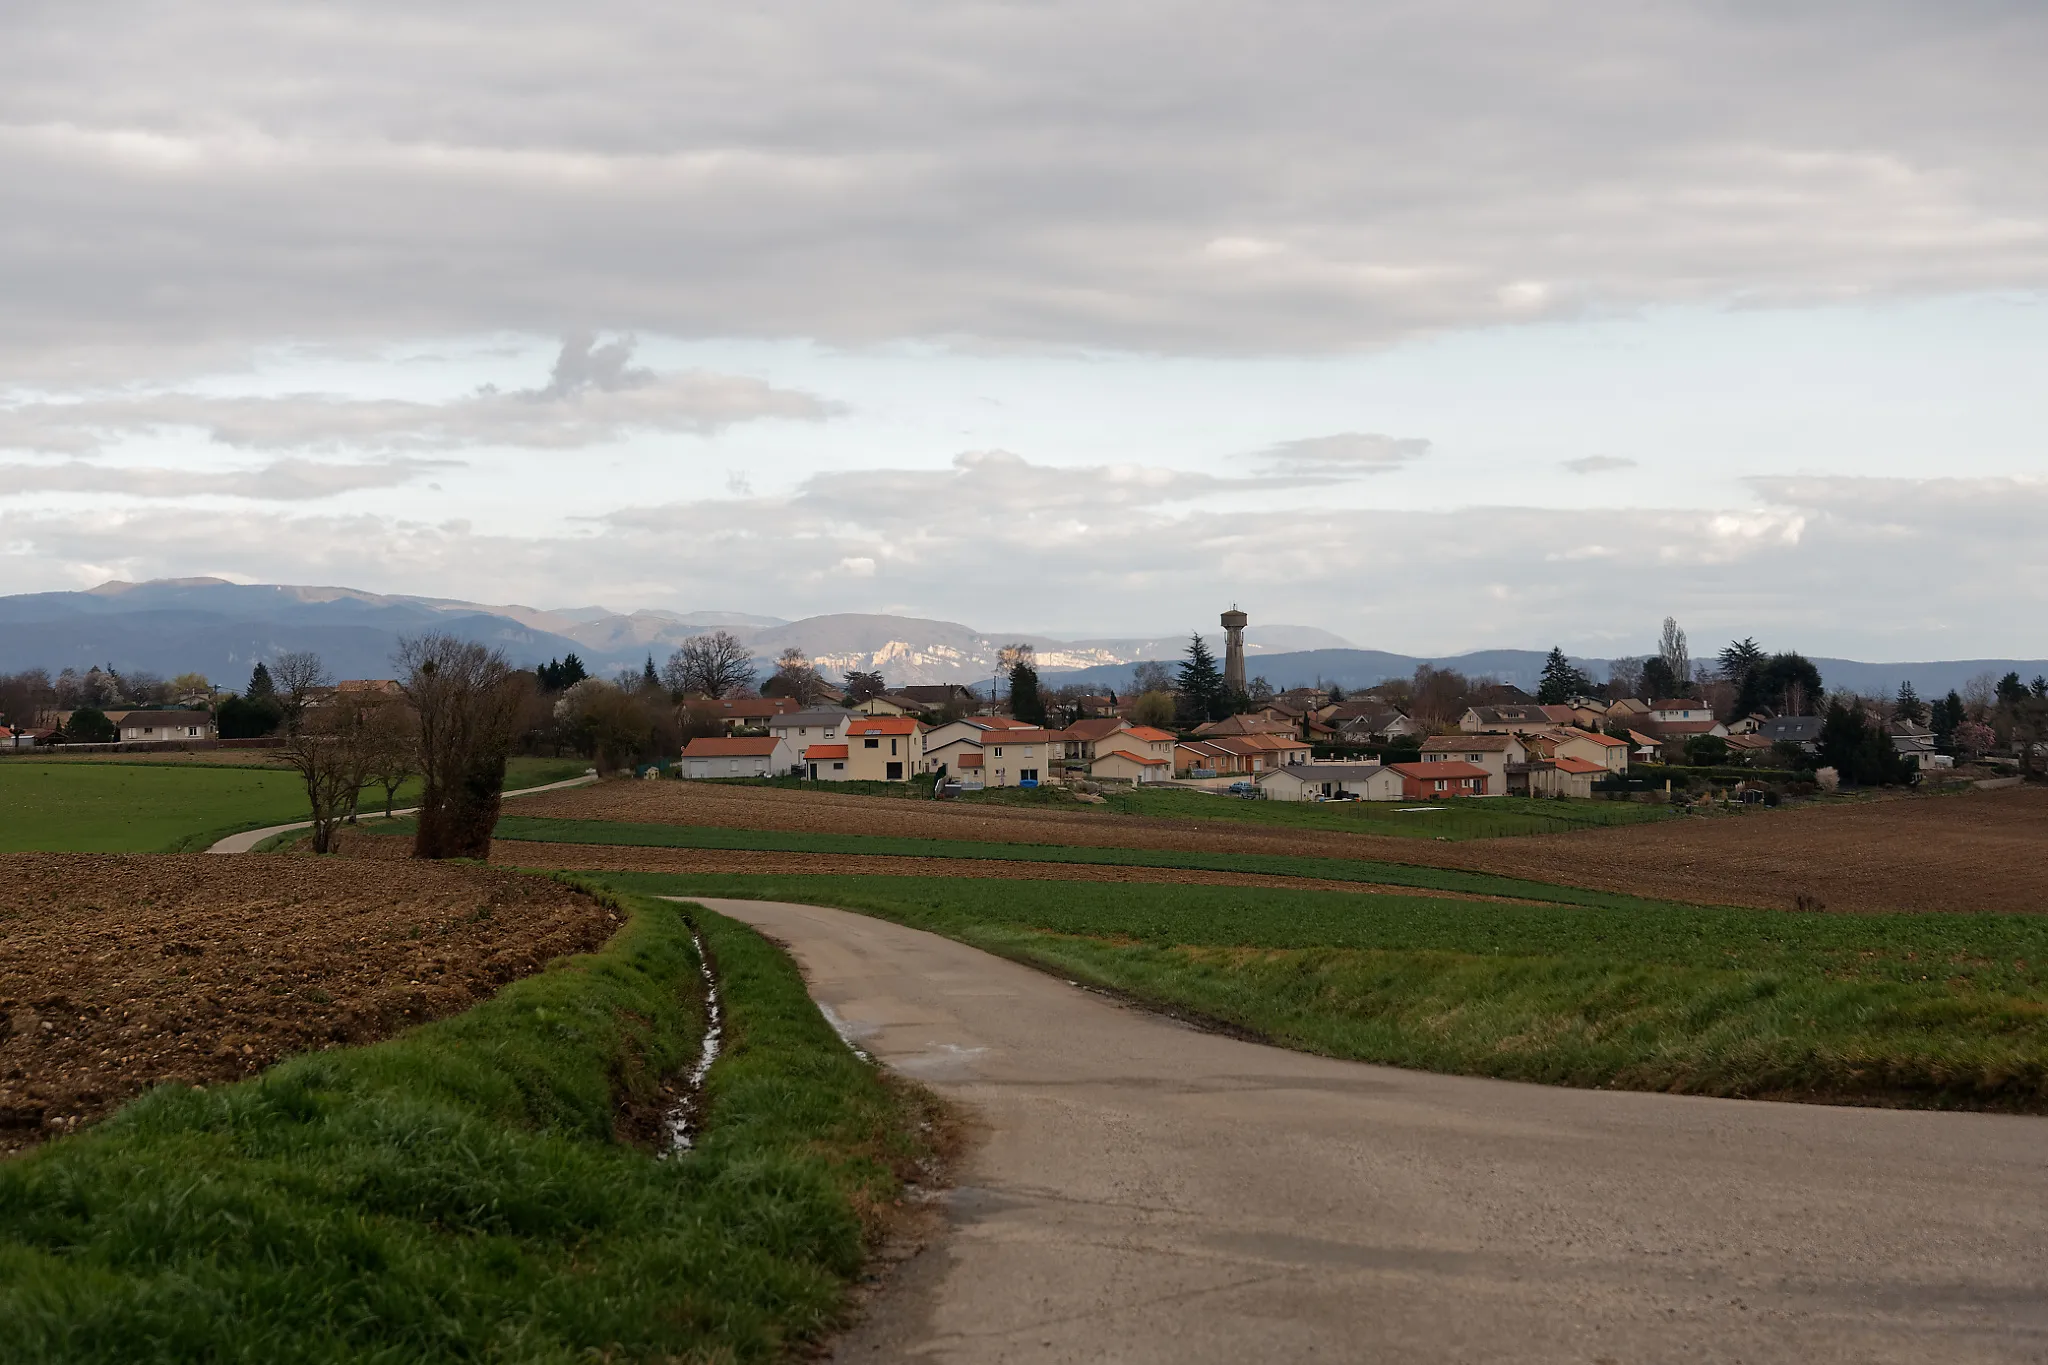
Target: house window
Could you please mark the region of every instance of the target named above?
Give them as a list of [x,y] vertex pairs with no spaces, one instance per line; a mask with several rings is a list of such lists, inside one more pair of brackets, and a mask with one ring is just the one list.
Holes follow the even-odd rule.
[[1020,770],[1019,776],[1020,781],[1037,782],[1039,779],[1039,770],[1035,768],[1025,768]]
[[893,755],[898,752],[898,741],[893,738],[890,741],[890,751]]
[[899,762],[891,762],[886,765],[886,780],[901,780],[903,776],[903,764]]
[[733,774],[738,774],[740,770],[740,763],[738,759],[729,760],[729,772]]
[[1447,781],[1439,779],[1434,781],[1434,790],[1438,792],[1442,792],[1447,790]]
[[1003,756],[1003,748],[997,745],[994,749],[994,755],[998,757]]
[[845,764],[841,761],[836,761],[831,765],[835,771],[843,771]]
[[879,740],[874,738],[868,738],[864,740],[864,747],[870,749],[878,749],[879,745]]

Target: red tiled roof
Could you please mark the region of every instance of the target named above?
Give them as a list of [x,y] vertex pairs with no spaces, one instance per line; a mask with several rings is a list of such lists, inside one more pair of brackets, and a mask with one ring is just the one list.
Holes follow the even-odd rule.
[[1588,774],[1603,773],[1608,770],[1602,765],[1591,761],[1570,756],[1558,756],[1553,763],[1559,771],[1576,774]]
[[849,720],[846,733],[851,737],[902,735],[915,734],[921,725],[912,717],[860,717]]
[[1174,740],[1173,735],[1153,727],[1141,726],[1132,728],[1127,732],[1130,737],[1149,742],[1164,742]]
[[683,751],[683,758],[712,758],[723,757],[772,756],[780,741],[772,737],[752,737],[722,738],[707,737],[692,739]]
[[1094,741],[1102,739],[1126,729],[1126,722],[1117,718],[1092,718],[1075,721],[1067,727],[1066,734],[1077,741]]
[[804,752],[805,761],[845,759],[849,756],[847,744],[810,745]]

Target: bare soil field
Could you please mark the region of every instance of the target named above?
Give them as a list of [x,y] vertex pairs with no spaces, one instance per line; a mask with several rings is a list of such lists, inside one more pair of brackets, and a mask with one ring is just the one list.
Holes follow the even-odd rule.
[[375,865],[271,857],[137,856],[27,853],[0,855],[0,1154],[76,1129],[162,1081],[215,1084],[244,1077],[292,1053],[371,1040],[429,1019],[455,1013],[560,955],[594,950],[617,928],[616,916],[590,899],[542,879],[480,869],[420,864]]
[[1745,812],[1567,833],[1451,843],[1249,826],[1221,816],[1213,822],[1131,817],[1087,810],[1047,811],[681,782],[617,782],[524,798],[521,815],[926,838],[1362,858],[1399,864],[1459,868],[1657,898],[1778,909],[1818,906],[1830,911],[2048,913],[2048,789],[2020,788]]
[[[908,876],[1261,887],[1335,891],[1528,904],[1536,903],[1459,892],[1360,882],[1180,869],[994,860],[680,849],[616,845],[595,845],[495,839],[490,862],[497,865],[544,870],[780,875]],[[336,850],[346,856],[382,860],[401,860],[409,855],[408,839],[351,831],[343,835]]]

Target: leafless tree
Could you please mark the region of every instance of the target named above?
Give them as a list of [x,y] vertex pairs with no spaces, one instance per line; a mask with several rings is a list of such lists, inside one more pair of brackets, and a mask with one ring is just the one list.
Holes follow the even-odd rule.
[[336,829],[344,820],[353,818],[359,793],[367,778],[372,756],[370,706],[347,701],[307,712],[287,731],[280,757],[302,777],[311,810],[314,853],[331,853]]
[[1607,691],[1610,700],[1616,700],[1642,696],[1643,674],[1642,659],[1624,657],[1610,661]]
[[1411,683],[1410,715],[1415,719],[1435,729],[1451,726],[1462,715],[1467,706],[1472,685],[1465,676],[1454,670],[1436,668],[1428,664],[1422,664],[1417,667]]
[[[385,817],[392,816],[396,790],[420,771],[418,718],[409,704],[400,698],[384,697],[373,702],[366,733],[368,749],[365,771],[366,783],[375,783],[383,788]],[[355,822],[352,808],[349,821]]]
[[279,655],[269,668],[277,701],[283,712],[285,729],[288,733],[298,726],[315,691],[331,684],[331,678],[317,653],[310,651],[291,651]]
[[788,697],[803,707],[813,706],[823,700],[826,684],[801,648],[791,647],[782,651],[773,675],[762,687],[763,694]]
[[507,760],[520,732],[531,674],[513,670],[501,652],[439,633],[403,639],[394,660],[404,676],[401,685],[418,718],[420,770],[424,780],[414,854],[415,858],[488,857],[493,829],[499,814]]
[[1147,660],[1134,664],[1131,691],[1137,695],[1156,691],[1169,692],[1174,691],[1175,681],[1172,667],[1165,661]]
[[719,699],[752,686],[757,676],[750,649],[729,632],[721,630],[689,638],[670,657],[662,672],[663,681],[677,700],[691,693]]
[[46,671],[33,669],[0,678],[0,720],[25,728],[35,728],[42,724],[45,714],[56,706],[56,692]]
[[1686,635],[1674,618],[1667,616],[1664,621],[1659,643],[1659,656],[1668,669],[1673,682],[1681,686],[1692,683],[1694,676]]

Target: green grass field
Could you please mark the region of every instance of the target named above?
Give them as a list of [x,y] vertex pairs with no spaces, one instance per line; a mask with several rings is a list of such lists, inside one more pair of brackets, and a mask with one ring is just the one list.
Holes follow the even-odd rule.
[[[194,851],[237,831],[307,818],[309,808],[298,775],[283,769],[162,762],[98,763],[12,758],[0,761],[0,852],[39,851],[121,852]],[[581,775],[587,765],[580,761],[516,758],[508,769],[508,787],[533,786]],[[363,810],[382,809],[383,793],[380,786],[366,791]],[[398,791],[398,805],[408,804],[419,791],[416,780]]]
[[728,1047],[706,1083],[706,1124],[692,1151],[665,1161],[614,1136],[618,1100],[654,1101],[656,1080],[694,1060],[704,1026],[697,958],[680,909],[643,901],[607,948],[512,985],[475,1009],[378,1045],[297,1057],[250,1081],[208,1092],[167,1085],[95,1129],[0,1164],[0,1357],[10,1361],[566,1362],[573,1360],[774,1361],[793,1357],[840,1319],[846,1286],[864,1259],[865,1215],[896,1197],[900,1170],[922,1157],[916,1103],[843,1047],[811,1003],[792,963],[742,924],[695,911],[722,985]]
[[2012,916],[1831,916],[1704,908],[1536,907],[1329,892],[930,878],[605,875],[602,882],[630,891],[776,899],[841,906],[939,932],[1083,981],[1249,1030],[1290,1047],[1395,1065],[1559,1084],[1836,1101],[2048,1110],[2048,919]]
[[[1658,910],[1669,903],[1601,891],[1569,887],[1482,873],[1363,860],[1025,843],[983,842],[829,834],[530,817],[506,814],[495,829],[498,839],[624,846],[913,857],[1187,869],[1363,882],[1581,905]],[[370,827],[374,833],[410,836],[414,822],[404,820]],[[516,850],[503,851],[516,860]]]

